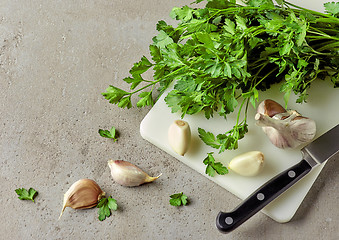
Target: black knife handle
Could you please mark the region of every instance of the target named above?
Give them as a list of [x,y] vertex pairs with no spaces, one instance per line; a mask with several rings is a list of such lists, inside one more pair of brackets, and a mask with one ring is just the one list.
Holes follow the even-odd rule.
[[226,233],[232,231],[243,223],[277,197],[285,191],[299,180],[309,172],[312,168],[304,159],[298,163],[285,171],[274,177],[266,183],[260,187],[252,194],[239,205],[236,209],[231,212],[219,212],[219,213],[216,219],[216,225],[218,229],[222,232]]

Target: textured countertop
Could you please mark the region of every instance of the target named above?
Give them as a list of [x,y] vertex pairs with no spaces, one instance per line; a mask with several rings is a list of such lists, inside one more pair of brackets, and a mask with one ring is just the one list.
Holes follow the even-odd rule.
[[[148,53],[148,47],[156,33],[155,24],[162,19],[172,23],[168,13],[175,6],[181,6],[192,1],[174,1],[156,0],[138,1],[124,0],[56,1],[38,0],[34,1],[2,0],[0,4],[0,204],[3,213],[0,222],[0,239],[222,239],[308,239],[339,239],[338,221],[339,216],[338,203],[338,158],[328,162],[294,217],[289,223],[281,224],[272,220],[262,213],[258,213],[235,231],[227,235],[222,234],[215,228],[215,219],[218,212],[231,210],[241,201],[225,190],[143,139],[139,132],[140,123],[150,108],[125,110],[110,104],[100,94],[111,84],[127,89],[127,84],[122,81],[133,64]],[[66,208],[62,218],[58,219],[62,207],[63,195],[74,182],[82,178],[94,179],[107,194],[116,199],[120,208],[102,223],[97,218],[97,209],[77,210]],[[107,163],[108,159],[119,159],[133,162],[151,175],[163,174],[153,183],[134,188],[125,188],[112,181]],[[169,195],[182,191],[191,198],[188,206],[177,208],[169,205]],[[34,187],[39,193],[34,202],[19,200],[14,190],[22,187],[27,188]],[[107,129],[114,125],[121,134],[115,143],[98,135],[98,128]]]

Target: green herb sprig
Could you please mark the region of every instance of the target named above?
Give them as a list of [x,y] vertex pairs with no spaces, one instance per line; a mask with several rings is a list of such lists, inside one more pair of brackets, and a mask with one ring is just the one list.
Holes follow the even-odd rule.
[[118,141],[117,140],[118,134],[115,128],[116,127],[112,127],[110,130],[106,130],[100,129],[98,131],[99,135],[103,137],[113,139],[114,142]]
[[184,206],[188,204],[188,197],[184,194],[183,193],[183,192],[180,193],[172,194],[169,201],[172,206],[179,206],[183,205]]
[[98,219],[101,221],[105,220],[105,219],[111,215],[111,211],[116,211],[118,207],[116,200],[111,197],[106,198],[105,196],[104,198],[100,199],[99,203],[97,204],[97,208],[99,208],[98,213],[99,214]]
[[203,162],[206,166],[206,168],[205,173],[210,176],[213,177],[214,177],[216,173],[220,175],[224,175],[228,173],[228,169],[220,162],[215,162],[215,158],[213,157],[213,153],[214,152],[206,154],[208,155],[203,161]]
[[34,202],[35,202],[34,199],[38,194],[38,193],[35,189],[31,188],[28,189],[30,190],[28,190],[24,188],[19,188],[14,191],[18,194],[18,198],[21,200],[30,200]]

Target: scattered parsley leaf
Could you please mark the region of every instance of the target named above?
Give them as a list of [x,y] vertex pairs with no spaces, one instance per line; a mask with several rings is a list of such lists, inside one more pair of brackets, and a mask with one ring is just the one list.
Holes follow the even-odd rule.
[[100,135],[101,136],[106,138],[110,138],[113,139],[114,142],[118,140],[117,139],[118,135],[116,130],[115,127],[113,127],[109,130],[107,130],[99,129],[98,132]]
[[111,215],[111,211],[116,211],[118,207],[116,200],[111,197],[105,198],[107,197],[105,197],[101,199],[97,205],[97,208],[99,208],[98,213],[99,214],[98,219],[101,221],[105,220],[105,219]]
[[35,189],[31,188],[28,189],[30,190],[26,190],[25,188],[19,188],[14,191],[18,194],[20,201],[21,200],[30,200],[34,202],[34,198],[38,195],[38,193]]
[[182,192],[180,193],[173,194],[169,197],[171,198],[169,201],[172,206],[179,206],[184,205],[184,206],[188,203],[187,196]]
[[223,165],[223,164],[219,162],[215,162],[215,160],[213,156],[213,152],[207,154],[209,155],[204,159],[203,163],[206,165],[207,165],[205,172],[208,175],[212,177],[214,177],[216,173],[220,175],[224,175],[228,173],[228,169],[224,166]]

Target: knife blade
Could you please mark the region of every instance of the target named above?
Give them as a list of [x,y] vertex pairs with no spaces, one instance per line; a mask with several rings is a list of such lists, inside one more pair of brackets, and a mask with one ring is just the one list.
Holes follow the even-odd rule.
[[273,200],[284,192],[311,171],[311,169],[318,166],[324,162],[338,154],[339,150],[339,124],[322,135],[306,146],[301,149],[302,156],[302,160],[298,163],[279,174],[264,184],[255,191],[231,212],[219,212],[219,213],[216,219],[216,225],[219,230],[225,234],[234,230]]

